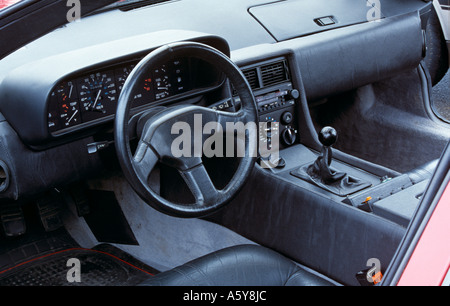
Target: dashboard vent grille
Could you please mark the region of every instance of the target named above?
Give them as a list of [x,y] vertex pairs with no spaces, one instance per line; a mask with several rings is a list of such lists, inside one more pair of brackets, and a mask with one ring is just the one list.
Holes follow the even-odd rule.
[[254,90],[260,88],[258,76],[256,68],[252,69],[251,69],[243,71],[243,73],[250,85],[253,91]]
[[[266,61],[252,67],[246,68],[242,70],[244,75],[251,87],[252,91],[258,90],[290,80],[290,78],[287,60],[284,58],[279,58],[271,61]],[[233,85],[231,85],[232,89],[233,96],[237,95]]]
[[261,77],[264,88],[265,87],[279,83],[288,80],[288,75],[285,63],[285,61],[279,61],[281,62],[272,63],[261,67]]

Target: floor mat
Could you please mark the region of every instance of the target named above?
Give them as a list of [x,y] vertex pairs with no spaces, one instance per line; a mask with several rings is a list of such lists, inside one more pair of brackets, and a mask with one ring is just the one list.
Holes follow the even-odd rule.
[[[153,275],[158,273],[158,271],[140,262],[121,250],[110,245],[103,244],[98,246],[93,249],[75,248],[64,249],[37,257],[0,271],[0,285],[5,286],[98,286],[129,286],[136,285],[147,279]],[[71,259],[76,259],[76,261],[68,261]]]

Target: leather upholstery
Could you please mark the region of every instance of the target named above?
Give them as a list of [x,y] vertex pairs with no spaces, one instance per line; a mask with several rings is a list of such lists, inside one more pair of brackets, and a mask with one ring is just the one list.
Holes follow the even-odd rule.
[[194,285],[201,286],[312,286],[329,286],[334,285],[330,282],[323,279],[318,276],[307,271],[282,255],[264,247],[256,245],[239,245],[220,250],[197,259],[168,271],[163,272],[145,281],[140,285],[163,286],[190,286]]
[[354,274],[367,268],[366,263],[369,258],[378,258],[382,265],[383,272],[395,253],[404,234],[405,228],[390,221],[368,213],[346,204],[340,203],[320,194],[299,186],[279,175],[273,174],[260,167],[255,167],[254,172],[244,188],[237,197],[215,216],[215,222],[251,240],[275,250],[312,269],[344,285],[360,286]]

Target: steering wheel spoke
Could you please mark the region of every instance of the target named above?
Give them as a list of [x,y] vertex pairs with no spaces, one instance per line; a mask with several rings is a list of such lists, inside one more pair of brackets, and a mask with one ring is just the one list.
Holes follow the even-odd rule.
[[180,171],[182,177],[195,198],[196,203],[200,206],[206,203],[215,203],[219,198],[221,194],[220,190],[215,187],[212,181],[203,164],[202,163],[188,170]]
[[133,166],[138,175],[140,176],[143,181],[147,181],[148,177],[155,166],[159,160],[159,158],[155,152],[144,142],[140,141],[138,145],[137,149],[132,159]]

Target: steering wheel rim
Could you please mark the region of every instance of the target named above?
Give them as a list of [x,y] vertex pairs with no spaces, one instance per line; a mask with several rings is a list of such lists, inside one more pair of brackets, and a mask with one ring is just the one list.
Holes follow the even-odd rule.
[[[241,122],[245,125],[250,122],[254,123],[257,129],[258,120],[256,103],[250,86],[241,71],[229,58],[219,51],[207,45],[195,42],[179,42],[160,47],[150,53],[137,64],[126,80],[118,100],[116,113],[114,134],[116,151],[119,163],[127,180],[139,196],[148,204],[157,210],[166,214],[178,217],[202,217],[218,210],[230,201],[244,185],[256,162],[258,137],[257,132],[251,129],[245,131],[245,154],[241,159],[238,167],[232,178],[222,190],[215,189],[199,157],[189,157],[192,159],[176,158],[168,158],[168,153],[161,144],[170,137],[167,130],[169,126],[181,118],[190,121],[199,114],[207,118],[207,122],[215,120],[219,122]],[[129,122],[131,105],[133,100],[133,93],[144,74],[150,68],[181,57],[191,57],[203,60],[213,65],[226,76],[233,85],[242,102],[240,111],[233,113],[229,113],[198,106],[180,106],[163,111],[151,118],[146,124],[136,151],[133,156],[129,141]],[[147,183],[148,176],[156,163],[163,161],[168,162],[179,171],[195,198],[195,203],[189,204],[175,203],[167,200],[154,191]]]

